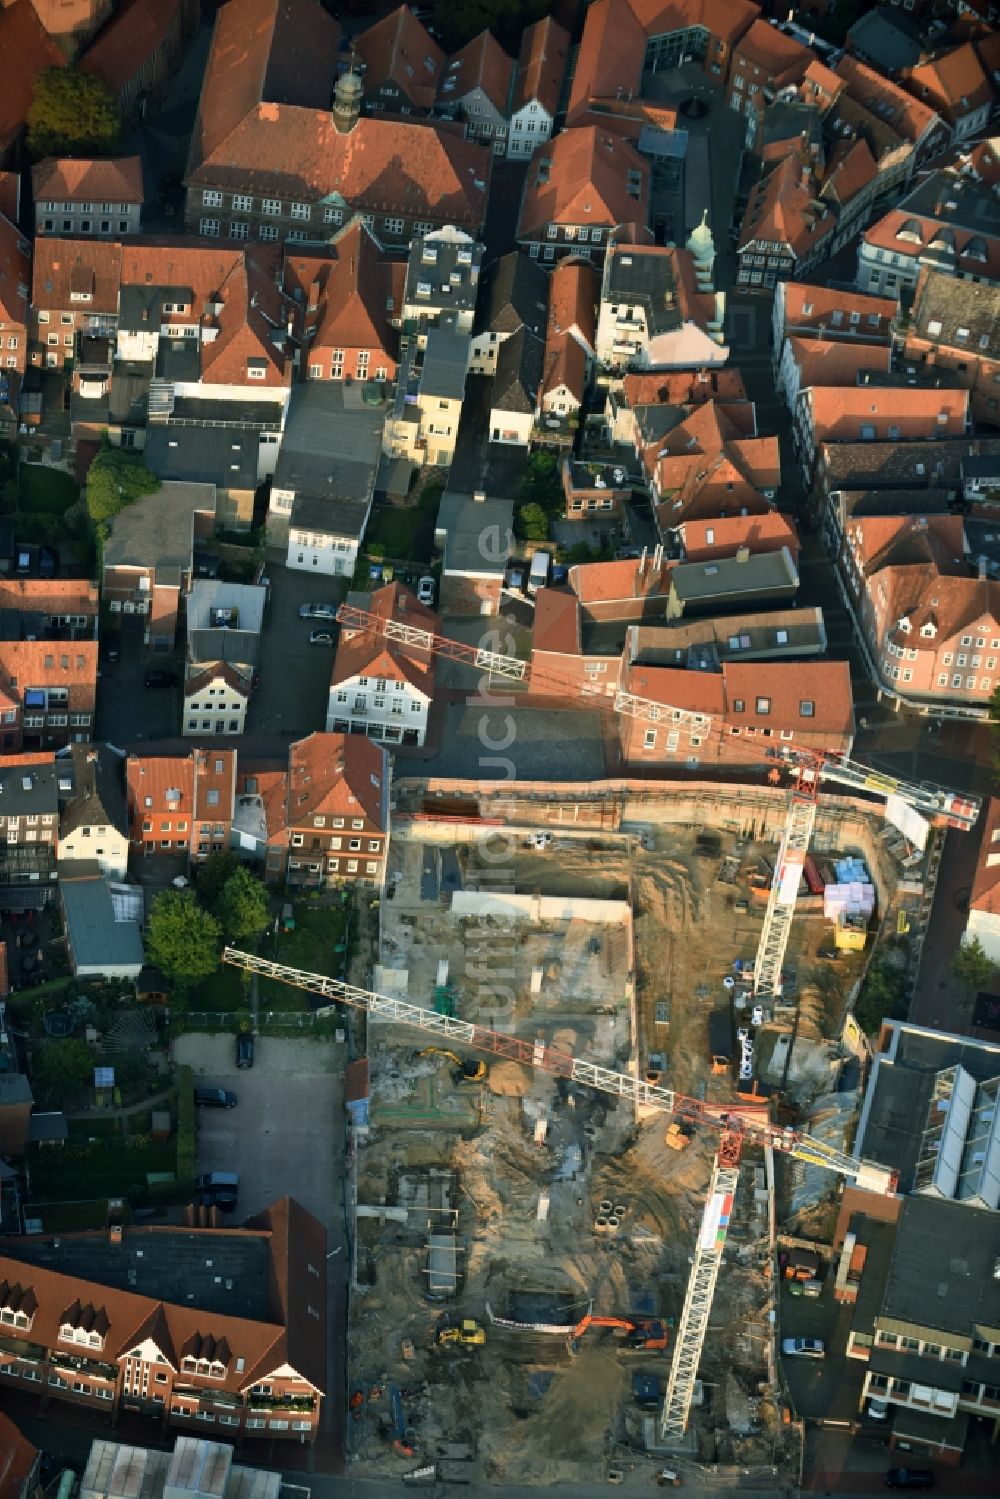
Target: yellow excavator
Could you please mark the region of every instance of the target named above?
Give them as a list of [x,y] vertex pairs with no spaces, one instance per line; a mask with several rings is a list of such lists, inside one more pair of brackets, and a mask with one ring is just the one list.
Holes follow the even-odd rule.
[[443,1326],[437,1330],[436,1340],[439,1345],[455,1344],[463,1346],[484,1346],[486,1342],[485,1329],[473,1320],[464,1320],[457,1324]]
[[429,1047],[417,1053],[418,1058],[429,1056],[440,1056],[446,1058],[455,1064],[455,1069],[452,1074],[453,1082],[479,1083],[486,1080],[488,1073],[487,1064],[478,1058],[463,1059],[451,1050],[434,1047]]

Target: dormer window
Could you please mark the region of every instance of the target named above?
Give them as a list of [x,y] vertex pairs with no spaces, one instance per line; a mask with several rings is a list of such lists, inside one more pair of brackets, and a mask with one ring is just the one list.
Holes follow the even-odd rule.
[[911,632],[911,625],[908,617],[905,616],[900,618],[897,624],[897,628],[901,633],[908,634]]
[[920,628],[920,637],[926,639],[933,639],[936,635],[936,627],[932,622],[927,622]]

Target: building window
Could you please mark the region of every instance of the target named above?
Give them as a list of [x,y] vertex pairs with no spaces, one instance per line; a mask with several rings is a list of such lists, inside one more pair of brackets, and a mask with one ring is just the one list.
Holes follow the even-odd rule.
[[215,190],[204,190],[202,196],[202,202],[204,207],[221,207],[222,203],[222,192]]
[[235,239],[244,239],[248,238],[249,228],[248,223],[241,221],[231,221],[229,227],[229,237]]
[[290,206],[291,217],[295,219],[306,220],[310,219],[311,209],[309,204],[297,202],[293,202]]
[[259,230],[259,238],[263,241],[276,241],[278,237],[278,231],[277,226],[269,225],[262,225]]
[[219,233],[220,221],[216,218],[202,217],[199,222],[199,233],[203,236],[217,236]]
[[764,715],[769,714],[771,707],[771,699],[759,695],[756,699],[756,705],[755,710],[758,715]]
[[240,195],[234,194],[232,200],[232,207],[234,211],[241,212],[248,212],[252,210],[253,202],[252,197],[244,195]]
[[338,225],[342,222],[343,216],[343,212],[341,209],[328,206],[324,208],[324,222]]
[[280,200],[265,198],[262,201],[262,212],[266,215],[275,216],[280,214],[281,210],[281,204]]

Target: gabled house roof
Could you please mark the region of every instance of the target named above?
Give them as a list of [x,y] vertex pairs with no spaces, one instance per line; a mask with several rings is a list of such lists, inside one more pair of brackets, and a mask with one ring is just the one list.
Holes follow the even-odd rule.
[[140,76],[140,70],[149,64],[168,36],[177,13],[184,4],[184,0],[125,0],[107,20],[79,60],[80,69],[100,77],[114,94],[119,94],[130,81]]
[[864,344],[856,341],[817,339],[791,335],[786,342],[798,371],[800,388],[828,385],[841,386],[850,384],[861,370],[888,372],[891,366],[891,351],[888,344]]
[[782,283],[785,334],[801,329],[813,330],[821,334],[825,332],[850,334],[870,340],[874,338],[887,339],[898,310],[896,298],[879,297],[792,281]]
[[4,70],[3,87],[0,91],[0,160],[14,143],[25,125],[32,97],[34,77],[46,68],[65,67],[67,58],[45,29],[33,5],[26,0],[20,3],[0,7],[0,57],[9,61]]
[[[331,676],[331,687],[363,674],[408,683],[429,698],[434,693],[435,658],[432,652],[419,646],[387,638],[376,630],[356,629],[345,624],[342,628]],[[368,612],[382,619],[395,621],[437,634],[441,631],[438,616],[423,605],[406,585],[394,582],[373,592],[366,606]]]
[[710,400],[734,401],[744,399],[746,394],[741,372],[733,366],[701,371],[682,370],[674,371],[625,373],[622,384],[623,395],[629,406],[634,409],[644,405],[675,405],[680,406],[700,404]]
[[790,252],[800,260],[816,253],[817,247],[832,236],[836,227],[836,218],[826,206],[819,202],[809,167],[793,155],[784,157],[774,170],[751,190],[740,231],[739,246],[741,251],[754,242],[762,240],[788,246]]
[[60,641],[0,641],[0,688],[22,703],[26,688],[50,689],[65,688],[68,692],[68,711],[92,711],[96,691],[98,643],[94,640]]
[[595,0],[588,9],[578,50],[567,111],[567,123],[572,126],[586,116],[594,99],[618,99],[619,91],[636,95],[641,92],[643,60],[647,35],[628,0]]
[[821,386],[803,390],[798,398],[809,402],[815,442],[854,441],[870,436],[897,441],[919,438],[957,437],[965,433],[970,393],[966,390],[940,389],[920,387]]
[[980,850],[969,903],[970,909],[993,916],[1000,916],[1000,798],[991,796],[987,806]]
[[941,117],[954,124],[979,110],[993,99],[993,89],[982,68],[977,52],[970,42],[911,68],[906,75],[906,86],[919,98],[934,108]]
[[148,815],[156,815],[168,811],[182,811],[190,820],[194,812],[194,761],[192,755],[163,756],[130,754],[125,767],[127,802],[130,822],[134,828]]
[[544,358],[544,342],[523,325],[500,345],[490,400],[491,409],[526,414],[535,414],[538,405]]
[[919,30],[913,19],[901,11],[883,5],[863,13],[848,31],[848,44],[851,51],[867,60],[886,74],[898,73],[917,62],[922,54],[922,44]]
[[551,16],[546,16],[523,31],[511,101],[512,114],[535,100],[553,117],[556,113],[569,56],[570,36]]
[[535,236],[549,223],[600,227],[605,230],[629,223],[646,224],[649,208],[650,173],[647,161],[625,140],[591,125],[563,131],[536,153],[529,169],[517,231],[520,238]]
[[740,548],[746,547],[751,553],[772,552],[787,548],[793,561],[797,560],[800,539],[794,523],[775,510],[761,515],[731,516],[709,519],[695,519],[682,522],[678,529],[683,548],[684,561],[698,561],[734,557]]
[[539,590],[536,597],[532,626],[532,652],[545,652],[557,654],[574,655],[581,653],[581,616],[579,600],[573,593],[546,587]]
[[286,825],[292,829],[317,814],[335,814],[350,817],[364,816],[384,832],[388,827],[389,756],[378,744],[363,736],[315,732],[290,747],[286,819]]
[[439,103],[446,107],[449,103],[462,101],[478,87],[500,115],[506,118],[514,68],[514,63],[488,29],[481,32],[447,60],[439,88]]
[[82,826],[109,826],[124,837],[128,831],[128,811],[125,791],[123,757],[106,744],[72,745],[70,751],[72,770],[73,792],[61,807],[59,823],[60,839]]
[[357,53],[366,65],[363,81],[365,98],[376,97],[382,84],[392,83],[419,108],[429,111],[433,106],[443,73],[445,55],[412,10],[401,4],[397,9],[371,25],[356,37]]
[[851,552],[860,571],[868,577],[887,565],[912,565],[930,562],[944,575],[968,575],[964,559],[966,548],[963,517],[951,514],[913,515],[853,516],[848,522],[846,530]]
[[391,299],[396,315],[401,305],[401,278],[406,269],[400,262],[389,262],[373,232],[357,216],[338,233],[324,253],[308,252],[298,246],[286,246],[284,261],[284,286],[297,303],[297,330],[304,343],[302,363],[308,365],[308,354],[317,349],[380,349],[395,362],[398,339],[390,324],[387,303]]
[[549,291],[549,278],[545,270],[538,262],[519,250],[513,250],[491,263],[483,275],[474,329],[475,333],[489,332],[512,334],[525,325],[540,337],[544,331]]
[[38,1449],[27,1440],[6,1414],[0,1411],[0,1499],[20,1499],[39,1456]]
[[987,359],[996,359],[1000,353],[1000,287],[972,283],[926,268],[919,273],[911,310],[911,328],[918,338],[945,348],[960,349]]
[[23,327],[27,326],[31,283],[31,247],[12,220],[0,213],[0,321]]
[[568,255],[551,272],[549,288],[549,308],[540,396],[564,386],[581,404],[585,393],[588,358],[594,358],[595,313],[599,287],[596,270],[588,260]]
[[867,143],[863,138],[852,141],[838,141],[828,159],[819,196],[822,201],[830,201],[843,208],[875,181],[878,174],[878,168]]
[[142,161],[138,155],[107,159],[85,158],[45,158],[32,168],[32,192],[36,205],[45,200],[60,202],[106,200],[128,203],[143,203]]
[[838,63],[836,71],[846,84],[847,92],[856,102],[872,114],[885,121],[906,140],[914,145],[928,135],[939,117],[934,109],[916,98],[906,90],[846,53]]
[[766,77],[776,87],[798,82],[815,59],[815,55],[811,49],[764,20],[757,18],[735,45],[734,52],[741,59],[762,69]]

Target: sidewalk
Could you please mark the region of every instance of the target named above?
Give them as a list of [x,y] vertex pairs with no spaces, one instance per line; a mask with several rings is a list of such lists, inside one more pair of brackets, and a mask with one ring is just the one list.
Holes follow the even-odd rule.
[[73,1122],[132,1117],[137,1114],[154,1109],[174,1096],[177,1088],[170,1088],[160,1093],[149,1097],[129,1106],[95,1108],[66,1114],[67,1121]]

